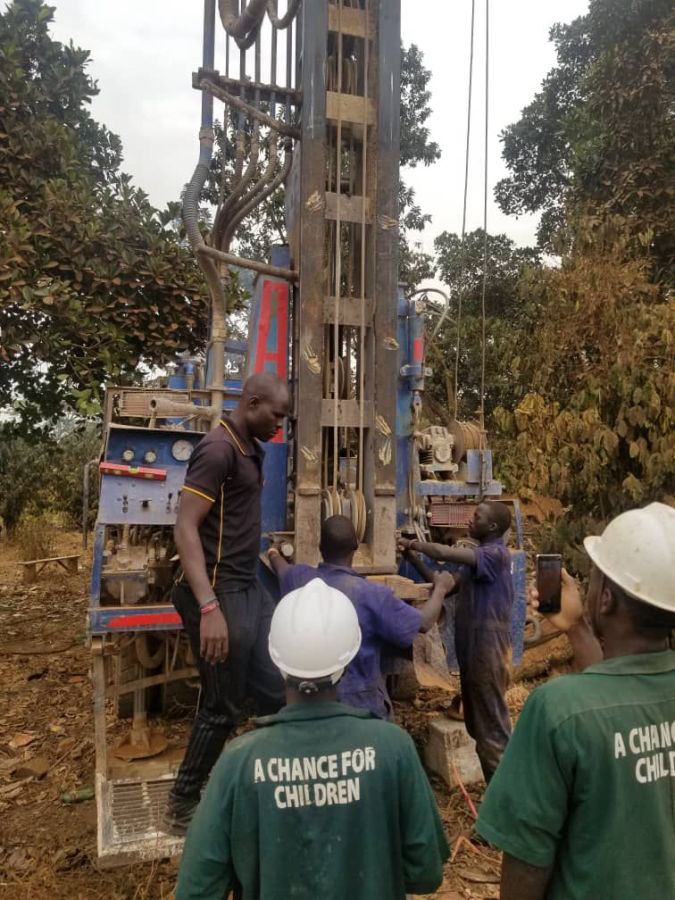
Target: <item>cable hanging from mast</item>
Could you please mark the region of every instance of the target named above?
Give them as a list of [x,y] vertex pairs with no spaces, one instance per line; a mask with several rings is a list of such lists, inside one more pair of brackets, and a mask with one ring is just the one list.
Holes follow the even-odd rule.
[[483,245],[483,276],[481,300],[482,330],[481,353],[481,395],[480,408],[481,446],[485,441],[485,381],[486,359],[486,301],[488,262],[488,233],[487,229],[488,207],[488,160],[489,138],[489,77],[490,73],[489,64],[490,39],[489,28],[489,0],[486,0],[485,25],[485,108],[484,131],[484,196],[483,219],[484,240]]
[[[475,15],[475,8],[476,0],[472,0],[471,11],[470,39],[469,80],[468,86],[466,138],[462,225],[460,247],[460,274],[463,275],[465,268],[465,248],[468,192],[470,141],[471,131],[474,55]],[[460,281],[458,296],[457,332],[455,362],[454,395],[454,418],[458,420],[458,389],[462,310],[463,288]]]

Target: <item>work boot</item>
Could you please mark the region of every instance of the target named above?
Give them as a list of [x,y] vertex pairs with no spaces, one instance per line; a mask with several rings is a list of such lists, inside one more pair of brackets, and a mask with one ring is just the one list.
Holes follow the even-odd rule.
[[179,837],[184,837],[187,831],[198,806],[198,801],[179,799],[170,794],[167,805],[159,828],[166,833]]

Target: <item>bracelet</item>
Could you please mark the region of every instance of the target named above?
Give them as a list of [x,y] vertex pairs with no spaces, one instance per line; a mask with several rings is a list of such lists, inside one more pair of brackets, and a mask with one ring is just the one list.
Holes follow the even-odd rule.
[[208,613],[218,608],[218,601],[214,599],[203,605],[199,607],[201,615]]

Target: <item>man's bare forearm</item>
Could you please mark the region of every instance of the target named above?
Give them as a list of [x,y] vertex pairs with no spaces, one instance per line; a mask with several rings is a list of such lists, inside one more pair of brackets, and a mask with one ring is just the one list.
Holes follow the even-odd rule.
[[553,867],[543,868],[532,866],[505,853],[503,859],[501,877],[500,900],[544,900]]
[[268,559],[271,567],[278,578],[290,565],[278,550],[271,548],[268,552]]
[[404,555],[405,557],[422,578],[429,584],[433,583],[434,577],[434,571],[430,566],[426,565],[419,556],[410,550],[405,550]]
[[476,566],[476,556],[473,549],[465,547],[449,547],[445,545],[436,543],[424,542],[412,540],[408,548],[412,550],[423,553],[430,558],[452,563]]
[[208,576],[204,554],[198,529],[189,523],[182,523],[179,518],[174,530],[174,536],[183,571],[190,587],[195,597],[200,605],[205,603],[213,597],[214,593],[213,587]]
[[442,611],[444,598],[448,590],[441,584],[435,584],[429,600],[419,609],[422,613],[422,622],[419,630],[424,633],[430,630],[438,620]]

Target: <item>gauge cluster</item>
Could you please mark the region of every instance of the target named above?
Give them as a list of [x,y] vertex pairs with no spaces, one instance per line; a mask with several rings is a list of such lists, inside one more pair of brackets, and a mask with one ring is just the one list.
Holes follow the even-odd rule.
[[132,467],[150,467],[185,466],[203,434],[190,432],[178,435],[173,431],[142,429],[124,427],[117,429],[112,425],[105,456],[107,461],[123,464]]

